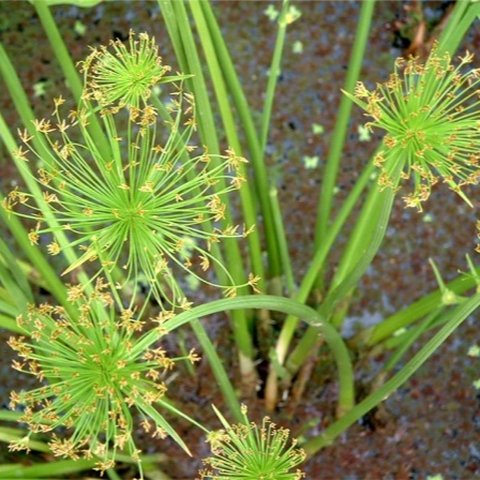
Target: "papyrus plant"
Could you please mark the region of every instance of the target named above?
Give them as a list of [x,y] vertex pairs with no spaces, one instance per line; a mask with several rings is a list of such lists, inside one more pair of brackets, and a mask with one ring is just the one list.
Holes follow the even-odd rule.
[[[28,391],[13,391],[10,396],[10,409],[24,408],[19,420],[29,427],[28,435],[10,444],[10,451],[29,450],[30,436],[34,433],[54,432],[49,444],[55,456],[76,460],[80,458],[98,458],[96,469],[101,472],[114,467],[118,452],[125,452],[137,461],[141,471],[140,450],[136,447],[134,437],[135,422],[133,412],[138,412],[136,417],[145,431],[154,437],[164,438],[170,434],[188,453],[188,447],[158,410],[157,407],[172,408],[163,400],[168,387],[164,381],[165,373],[171,371],[179,358],[170,358],[166,350],[158,344],[145,348],[139,347],[139,334],[146,323],[130,310],[115,311],[114,300],[99,277],[91,294],[85,294],[82,287],[71,287],[68,294],[76,316],[67,313],[62,307],[43,304],[38,307],[31,306],[26,314],[18,317],[17,324],[29,336],[11,337],[8,343],[20,358],[13,361],[13,369],[35,376],[41,386]],[[198,358],[192,350],[187,361],[195,362]],[[158,316],[157,320],[160,339],[162,318]],[[58,435],[60,426],[69,433]]]
[[[162,371],[169,371],[175,363],[157,343],[165,332],[160,325],[155,331],[155,345],[143,341],[140,333],[145,323],[136,303],[140,278],[146,279],[149,290],[147,301],[151,294],[164,312],[152,320],[160,323],[173,317],[175,307],[188,310],[191,305],[179,286],[182,277],[189,275],[223,289],[226,296],[235,296],[238,287],[225,266],[211,251],[222,239],[248,235],[235,225],[221,226],[225,210],[222,197],[239,188],[245,180],[239,173],[239,167],[247,161],[230,150],[223,155],[211,155],[191,142],[196,126],[194,98],[183,89],[183,76],[162,77],[169,68],[162,66],[153,40],[142,34],[136,42],[131,33],[129,51],[112,42],[116,56],[112,56],[107,49],[95,50],[81,66],[85,73],[85,87],[77,109],[65,115],[62,111],[63,97],[56,98],[51,118],[34,121],[35,133],[19,132],[23,145],[12,152],[16,162],[29,163],[33,157],[42,166],[30,177],[42,187],[43,208],[37,204],[38,196],[15,188],[3,200],[3,209],[33,221],[35,226],[27,236],[34,247],[48,234],[51,239],[46,251],[52,255],[60,255],[63,249],[78,248],[82,254],[62,274],[67,275],[79,268],[88,272],[87,282],[69,288],[67,298],[68,308],[43,304],[18,317],[18,328],[30,337],[11,337],[9,344],[21,358],[14,361],[13,368],[35,375],[45,385],[28,392],[12,392],[10,407],[24,406],[25,411],[20,420],[28,425],[30,434],[10,444],[10,450],[29,450],[31,433],[58,432],[60,426],[70,431],[66,439],[54,434],[50,446],[54,455],[76,460],[82,457],[98,459],[97,468],[102,472],[114,467],[118,452],[126,453],[137,461],[142,475],[141,460],[133,438],[133,409],[141,415],[143,429],[157,437],[170,435],[188,452],[186,445],[156,408],[162,406],[182,416],[180,412],[163,400],[166,389]],[[167,108],[171,120],[161,122],[150,100],[152,86],[161,82],[173,85]],[[100,117],[107,148],[100,146],[88,127],[96,115]],[[216,284],[209,271],[212,263],[222,272],[225,285]],[[113,92],[107,81],[118,82],[132,81]],[[53,227],[44,215],[45,204],[57,222]],[[132,76],[112,71],[121,67],[128,68]],[[59,231],[66,235],[68,243],[56,241]],[[246,284],[255,288],[256,278],[251,274]],[[133,293],[125,294],[124,287],[133,283]],[[198,357],[191,351],[186,359],[194,362]],[[30,142],[43,147],[40,153]]]
[[268,417],[264,417],[260,425],[250,421],[247,416],[247,408],[242,405],[243,422],[231,425],[217,409],[213,407],[224,428],[209,433],[207,439],[213,455],[203,460],[205,467],[200,473],[201,479],[210,480],[231,480],[250,479],[279,480],[300,480],[306,476],[297,468],[305,459],[305,452],[301,449],[296,447],[297,441],[289,438],[290,433],[288,429],[276,426]]
[[432,186],[442,180],[471,206],[471,202],[462,191],[463,186],[477,183],[480,173],[480,137],[478,133],[480,122],[480,101],[479,97],[480,69],[471,67],[475,55],[467,51],[455,67],[448,52],[439,53],[437,44],[424,63],[416,57],[396,59],[394,73],[390,74],[388,81],[377,85],[373,91],[369,91],[362,82],[358,82],[352,99],[365,110],[367,115],[373,119],[366,126],[371,129],[378,128],[386,132],[383,147],[374,159],[374,164],[382,170],[378,181],[385,187],[391,186],[390,170],[404,158],[406,162],[402,175],[403,180],[413,179],[414,191],[404,197],[407,206],[419,208],[429,198]]
[[[160,363],[147,377],[143,370],[152,361],[168,362],[168,356],[151,357],[164,335],[185,324],[193,326],[235,422],[246,424],[235,390],[199,318],[218,312],[229,312],[240,359],[241,380],[257,390],[266,368],[256,369],[258,359],[271,368],[264,394],[267,409],[274,410],[280,398],[289,399],[290,387],[320,341],[326,342],[338,371],[337,419],[302,445],[309,456],[333,442],[340,434],[404,383],[480,303],[480,296],[458,297],[458,305],[444,304],[440,295],[425,299],[424,309],[410,308],[364,332],[367,345],[376,345],[386,339],[397,342],[403,354],[421,333],[437,331],[409,361],[393,375],[395,360],[384,369],[384,383],[359,402],[353,361],[358,351],[351,352],[340,332],[356,287],[380,247],[399,186],[408,176],[413,183],[413,194],[406,197],[409,204],[420,207],[436,181],[443,178],[455,192],[477,179],[476,150],[478,143],[477,71],[469,67],[467,54],[460,69],[452,66],[446,51],[453,53],[472,21],[478,17],[478,5],[458,1],[431,59],[401,59],[388,83],[370,92],[365,86],[356,88],[375,4],[369,0],[361,3],[359,20],[344,90],[354,95],[343,96],[324,172],[312,259],[303,279],[293,270],[275,180],[265,161],[271,115],[277,82],[291,9],[287,0],[278,14],[278,32],[259,121],[250,107],[210,2],[195,0],[159,0],[159,4],[181,73],[171,76],[152,39],[143,34],[94,49],[76,72],[46,2],[33,2],[78,105],[73,114],[64,113],[63,98],[56,99],[53,117],[31,123],[33,116],[5,51],[0,47],[0,69],[27,131],[19,135],[24,144],[16,148],[5,121],[0,117],[0,133],[28,187],[15,189],[3,202],[2,217],[61,306],[29,308],[16,327],[26,338],[10,342],[22,356],[16,366],[37,375],[42,383],[37,391],[15,393],[11,401],[24,401],[32,430],[66,426],[51,444],[57,453],[96,455],[97,469],[109,468],[122,448],[136,458],[133,435],[125,426],[126,411],[140,411],[149,433],[167,431],[158,415],[169,406],[165,396],[155,398],[149,410],[132,385],[148,392],[150,377],[164,373]],[[331,216],[335,187],[353,100],[360,104],[373,118],[371,125],[387,131],[380,154],[361,172],[335,216]],[[222,450],[231,454],[211,461],[210,467],[228,468],[227,476],[241,475],[243,466],[255,458],[254,451],[238,463],[225,461],[239,459],[253,439],[262,440],[261,427],[230,429],[225,419]],[[185,275],[192,274],[220,287],[228,298],[195,306],[181,288]],[[141,281],[164,309],[161,327],[127,332],[143,324],[142,307],[135,302]],[[74,361],[72,351],[77,352],[78,362],[90,357],[82,385],[102,381],[96,389],[99,396],[81,397],[76,378],[66,380],[66,370],[53,370]],[[97,297],[98,312],[79,333],[80,305],[91,305],[97,279],[105,277],[116,307]],[[78,279],[82,285],[68,292],[40,255],[45,242],[50,253],[65,257],[64,282]],[[346,222],[353,226],[332,278],[327,275],[330,255]],[[70,408],[69,395],[60,389],[63,381],[88,407],[82,416]],[[112,417],[98,424],[90,400],[111,405]],[[285,296],[241,296],[259,281],[263,291],[284,292]],[[27,217],[33,229],[25,235],[11,211]],[[475,284],[462,276],[451,290],[460,293]],[[237,189],[242,209],[232,209],[228,198]],[[12,444],[13,449],[33,446],[28,437]],[[392,338],[400,324],[408,328],[406,341],[402,335]],[[159,99],[150,95],[158,83],[165,86]],[[370,181],[375,168],[381,169],[380,184]],[[297,329],[300,319],[310,324],[305,334]],[[87,343],[97,331],[105,343]],[[248,247],[241,251],[239,240],[248,233]],[[262,446],[286,447],[282,434],[279,441]],[[107,354],[119,345],[116,364]],[[45,357],[48,342],[57,356]],[[62,338],[80,340],[65,348]],[[156,308],[147,295],[144,308]],[[228,450],[236,441],[243,451]],[[10,285],[2,268],[0,281]],[[365,198],[358,217],[352,214]],[[272,318],[270,310],[288,316]],[[125,376],[131,370],[134,376],[131,384]],[[107,355],[93,352],[102,345]],[[300,474],[285,471],[286,479]],[[220,147],[225,136],[229,150]],[[314,308],[302,305],[310,299]]]
[[[223,155],[214,155],[192,143],[192,135],[196,127],[195,106],[192,95],[184,91],[182,83],[175,83],[168,106],[173,120],[165,122],[158,120],[157,111],[149,101],[152,86],[160,81],[168,67],[162,66],[152,39],[142,34],[137,42],[130,34],[130,51],[112,42],[115,56],[106,49],[95,50],[81,66],[85,71],[85,89],[79,108],[66,114],[61,109],[64,99],[56,98],[52,118],[35,121],[35,129],[48,146],[47,153],[39,153],[31,144],[32,136],[25,130],[21,135],[23,145],[14,152],[17,159],[25,162],[36,158],[42,166],[34,175],[41,185],[43,196],[60,226],[53,228],[46,222],[32,194],[22,192],[16,187],[3,202],[4,209],[11,211],[17,206],[24,206],[18,214],[35,221],[35,228],[30,231],[29,238],[35,245],[43,233],[55,234],[58,228],[68,233],[71,242],[66,247],[77,247],[82,255],[65,270],[64,275],[89,262],[96,262],[97,270],[92,279],[102,273],[119,289],[133,282],[132,302],[138,289],[138,280],[144,276],[156,300],[167,308],[188,302],[180,291],[177,279],[188,274],[207,283],[223,288],[227,295],[235,295],[238,286],[221,261],[211,253],[212,246],[225,238],[245,236],[249,233],[236,225],[220,226],[225,214],[224,196],[240,187],[245,180],[239,173],[240,165],[247,161],[230,150]],[[91,117],[96,112],[100,114],[109,148],[105,152],[97,145],[88,128]],[[220,285],[207,275],[213,263],[221,272],[224,284]],[[62,249],[54,237],[47,248],[50,255],[59,255]],[[114,283],[111,273],[118,266],[123,272],[122,278]],[[170,84],[182,76],[166,77]],[[247,282],[253,286],[257,280],[251,275]],[[126,125],[126,131],[121,131],[122,120]],[[223,187],[214,189],[221,182]]]

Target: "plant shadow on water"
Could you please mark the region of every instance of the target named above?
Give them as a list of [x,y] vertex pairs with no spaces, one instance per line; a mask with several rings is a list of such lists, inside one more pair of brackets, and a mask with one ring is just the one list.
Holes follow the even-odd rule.
[[[478,360],[467,356],[468,347],[478,341],[478,330],[473,319],[464,323],[415,376],[386,401],[379,412],[370,414],[304,465],[307,479],[422,479],[440,472],[446,479],[472,478],[480,473],[478,438],[480,434],[480,399],[471,383],[477,378]],[[289,31],[273,114],[267,159],[277,179],[281,205],[287,206],[285,221],[295,271],[300,279],[311,255],[316,205],[320,182],[319,168],[326,158],[359,11],[358,2],[299,2],[302,20]],[[437,286],[426,259],[433,256],[446,280],[454,278],[475,241],[475,217],[468,207],[442,185],[438,187],[421,214],[405,209],[401,200],[397,200],[382,248],[362,280],[347,322],[348,333],[355,333],[356,324],[389,315]],[[55,19],[75,61],[85,56],[87,44],[107,43],[110,38],[126,39],[130,28],[138,32],[146,30],[157,39],[162,57],[174,66],[174,56],[156,4],[149,2],[111,2],[88,9],[65,7],[55,9]],[[27,2],[0,3],[1,35],[25,86],[35,86],[27,92],[39,118],[50,113],[52,97],[67,91],[33,9]],[[261,109],[262,96],[274,41],[272,24],[264,13],[266,2],[213,2],[247,95],[256,111]],[[396,28],[408,16],[402,2],[377,2],[361,78],[368,84],[387,77],[395,57],[404,53]],[[320,357],[306,392],[296,407],[281,409],[273,418],[296,434],[301,423],[319,418],[318,431],[332,419],[336,395],[334,375],[322,360],[331,360],[328,355]],[[169,395],[182,406],[182,411],[208,425],[219,424],[209,404],[224,405],[207,361],[200,362],[195,378],[182,368],[171,381]],[[172,440],[154,440],[137,431],[138,444],[145,453],[162,452],[168,457],[162,468],[172,479],[193,479],[209,450],[202,432],[194,426],[171,419],[181,437],[186,439],[195,459],[189,459]],[[337,184],[337,199],[343,199],[376,146],[376,137],[360,142],[359,127],[366,121],[359,109],[355,109],[349,129],[342,168]],[[204,324],[230,371],[237,369],[229,327],[223,315],[213,315]],[[10,335],[1,333],[0,402],[6,407],[10,390],[31,387],[29,377],[12,374],[8,365],[12,354],[4,341]],[[12,128],[19,123],[10,99],[2,87],[0,106]],[[363,361],[359,384],[370,382],[382,357]],[[16,180],[14,169],[3,159],[0,186],[7,192]],[[480,29],[476,25],[466,38],[460,50],[480,51]],[[433,19],[442,14],[443,2],[425,2],[424,9]],[[258,421],[263,413],[262,400],[248,403],[251,418]],[[16,457],[1,443],[0,462],[13,462]],[[208,287],[198,292],[197,304],[210,295]],[[185,343],[194,346],[197,340],[187,332]],[[319,165],[313,168],[307,160],[317,157]],[[322,125],[323,133],[314,130],[313,124]],[[1,147],[2,158],[7,158],[6,149]]]

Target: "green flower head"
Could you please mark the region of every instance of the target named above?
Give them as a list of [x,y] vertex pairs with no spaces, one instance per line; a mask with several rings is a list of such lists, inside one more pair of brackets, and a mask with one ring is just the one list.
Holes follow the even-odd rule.
[[297,467],[304,461],[306,456],[304,451],[295,447],[295,440],[289,442],[289,430],[282,428],[277,428],[268,417],[264,418],[260,427],[254,423],[250,423],[246,415],[247,409],[243,405],[242,410],[245,423],[230,425],[219,411],[213,407],[225,429],[210,433],[208,439],[213,455],[203,461],[206,467],[200,474],[202,479],[217,480],[234,480],[238,479],[253,480],[299,480],[305,476]]
[[[114,466],[117,453],[125,452],[140,462],[139,452],[132,437],[134,426],[132,411],[136,410],[143,419],[141,426],[156,438],[170,435],[188,452],[187,448],[155,406],[165,406],[163,398],[167,388],[163,380],[163,372],[171,370],[178,359],[170,359],[162,347],[144,347],[137,333],[145,323],[135,318],[131,310],[123,310],[117,318],[112,305],[113,301],[101,281],[97,281],[94,291],[87,297],[80,286],[70,288],[69,297],[76,312],[74,318],[62,308],[44,304],[37,308],[31,306],[27,314],[18,318],[18,323],[30,337],[10,337],[8,344],[17,352],[19,359],[12,362],[16,370],[34,375],[43,385],[31,391],[12,392],[10,406],[14,410],[19,404],[25,408],[20,421],[29,425],[30,433],[54,431],[60,427],[70,430],[69,438],[60,438],[54,433],[50,446],[55,456],[67,457],[72,459],[98,457],[98,470],[103,471]],[[28,437],[10,444],[10,450],[28,449]],[[198,359],[192,350],[188,358],[192,362]]]
[[471,206],[470,202],[461,189],[464,185],[477,183],[480,175],[480,103],[479,99],[480,69],[472,69],[467,66],[473,61],[473,55],[468,52],[461,58],[458,67],[453,67],[449,53],[441,53],[435,45],[426,63],[422,63],[416,58],[398,58],[395,63],[395,69],[385,84],[378,84],[374,91],[369,91],[362,82],[357,83],[354,97],[348,94],[373,120],[366,126],[380,128],[386,132],[383,147],[374,160],[382,172],[378,182],[385,186],[391,186],[390,172],[394,169],[393,165],[400,163],[403,167],[402,178],[407,179],[413,178],[414,190],[404,198],[407,205],[421,210],[421,205],[430,195],[432,186],[441,179]]
[[[63,273],[69,272],[88,262],[98,261],[97,274],[103,273],[110,281],[112,268],[119,267],[126,273],[119,287],[144,276],[151,285],[154,296],[162,304],[180,305],[184,300],[172,271],[185,274],[224,289],[227,295],[234,295],[237,287],[226,268],[211,252],[211,246],[226,238],[248,235],[237,226],[224,224],[225,208],[223,196],[240,188],[244,180],[239,169],[246,160],[229,150],[223,155],[214,155],[193,145],[190,140],[195,127],[194,99],[179,86],[171,95],[169,120],[159,122],[156,109],[150,106],[125,110],[105,109],[101,112],[109,148],[101,150],[90,133],[88,109],[71,113],[67,119],[62,118],[59,109],[64,99],[55,99],[54,121],[42,120],[35,123],[38,134],[49,147],[47,154],[38,154],[31,145],[27,134],[21,136],[29,150],[20,149],[13,154],[26,161],[28,150],[39,158],[42,164],[35,177],[43,189],[43,200],[48,203],[60,227],[56,228],[46,222],[33,197],[16,189],[3,201],[7,211],[19,206],[16,212],[36,221],[36,227],[29,232],[32,243],[37,243],[43,234],[64,231],[70,240],[70,246],[78,248],[82,256]],[[224,285],[214,284],[208,275],[213,265],[224,273]],[[54,239],[48,246],[49,253],[56,256],[63,250]],[[118,125],[127,120],[126,130],[120,134]],[[77,140],[70,137],[72,129]]]
[[102,106],[106,106],[116,104],[121,107],[128,106],[139,107],[148,103],[152,89],[157,84],[171,81],[179,78],[164,76],[172,69],[168,66],[162,64],[162,60],[158,53],[158,48],[154,39],[149,37],[146,33],[140,33],[137,39],[134,32],[130,30],[128,45],[124,45],[120,40],[110,41],[110,48],[103,46],[93,49],[90,55],[79,65],[84,74],[85,87],[83,98],[96,100]]

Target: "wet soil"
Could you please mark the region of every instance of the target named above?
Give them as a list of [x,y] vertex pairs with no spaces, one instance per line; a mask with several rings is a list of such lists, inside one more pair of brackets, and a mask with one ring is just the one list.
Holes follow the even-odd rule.
[[[473,318],[466,322],[414,377],[386,401],[382,417],[368,416],[304,465],[307,478],[317,480],[422,479],[441,473],[444,479],[480,478],[480,397],[471,383],[479,377],[480,360],[465,355],[470,345],[479,341],[477,321]],[[328,150],[359,11],[359,2],[297,2],[303,17],[289,28],[282,73],[279,82],[267,152],[271,175],[278,185],[297,280],[304,274],[311,254],[316,205],[323,166]],[[349,333],[393,313],[436,287],[427,259],[434,258],[446,280],[455,277],[459,268],[465,269],[464,255],[475,247],[475,212],[440,185],[421,214],[404,208],[398,200],[382,249],[360,284],[347,324]],[[0,35],[39,118],[50,112],[52,98],[60,93],[69,98],[66,86],[32,6],[26,2],[1,2],[0,7]],[[69,6],[54,7],[54,15],[73,58],[78,61],[88,53],[88,44],[106,43],[111,37],[126,38],[130,27],[156,36],[166,63],[176,65],[156,2],[111,2],[87,10]],[[255,1],[215,1],[215,9],[247,95],[259,118],[275,36],[274,25],[263,12],[270,3]],[[388,1],[376,4],[367,55],[362,68],[362,79],[371,84],[386,78],[396,57],[409,48],[418,30],[411,2]],[[295,409],[280,408],[274,420],[291,428],[296,435],[307,420],[319,419],[315,434],[332,421],[337,388],[328,356],[320,356],[304,397]],[[205,360],[201,362],[195,379],[183,370],[171,380],[169,393],[185,411],[210,426],[218,425],[209,404],[224,405]],[[161,468],[172,479],[194,479],[200,464],[198,459],[209,454],[202,433],[183,422],[175,422],[178,432],[187,441],[195,459],[187,458],[173,442],[140,439],[145,452],[166,452],[168,460]],[[360,141],[358,127],[365,121],[359,111],[353,112],[338,185],[336,208],[346,195],[379,140]],[[231,335],[225,318],[217,316],[204,321],[233,378],[237,372]],[[0,345],[0,401],[5,406],[10,389],[28,387],[30,380],[8,369],[9,350],[3,341]],[[429,29],[450,9],[450,2],[422,2],[421,7]],[[0,149],[0,187],[5,191],[17,180],[3,145]],[[14,133],[19,122],[10,98],[0,82],[0,110]],[[358,367],[358,385],[368,384],[383,358],[374,358]],[[480,54],[480,30],[477,25],[466,37],[463,47]],[[253,419],[264,415],[262,400],[247,401]],[[0,444],[0,462],[27,461],[7,452],[5,444]],[[305,167],[305,157],[319,157],[316,168]],[[323,134],[313,134],[312,123],[323,126]],[[330,261],[332,269],[341,250],[333,252]],[[84,33],[75,28],[76,21],[87,27]],[[125,469],[121,478],[130,478],[134,474]],[[195,345],[194,337],[187,333],[187,343]]]

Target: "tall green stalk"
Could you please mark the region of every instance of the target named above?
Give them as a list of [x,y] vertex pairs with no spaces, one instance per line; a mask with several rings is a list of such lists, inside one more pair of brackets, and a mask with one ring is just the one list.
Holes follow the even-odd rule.
[[[354,381],[352,365],[347,348],[340,335],[334,327],[323,319],[315,310],[296,301],[282,297],[263,295],[254,296],[242,297],[214,301],[195,307],[190,310],[180,313],[170,320],[166,321],[162,326],[167,331],[172,331],[182,325],[190,322],[194,319],[224,311],[233,311],[239,309],[261,309],[284,313],[300,318],[309,324],[315,326],[330,348],[337,367],[339,382],[339,395],[337,411],[345,412],[351,409],[354,403]],[[138,341],[132,354],[153,344],[158,340],[159,334],[156,330],[147,333]]]
[[[61,282],[50,264],[41,253],[37,247],[31,244],[26,231],[17,217],[8,214],[4,209],[0,207],[0,217],[11,233],[22,251],[30,261],[44,281],[47,287],[50,292],[62,306],[69,310],[70,305],[67,301],[66,289],[62,281]],[[0,118],[1,123],[2,117]]]
[[[204,52],[215,92],[217,101],[222,119],[228,144],[234,150],[237,155],[242,156],[242,151],[235,124],[233,114],[228,99],[228,94],[219,63],[215,53],[214,47],[203,14],[199,0],[191,0],[189,4],[197,29]],[[241,203],[246,226],[247,229],[253,228],[252,233],[248,237],[248,243],[252,269],[254,274],[260,277],[259,289],[264,290],[265,275],[261,253],[261,248],[259,232],[255,229],[256,217],[256,211],[251,191],[249,185],[250,182],[246,182],[240,190]],[[248,175],[246,168],[243,164],[240,170],[240,174],[247,179]]]
[[[396,187],[400,180],[400,175],[404,163],[399,159],[392,176],[393,187],[382,189],[376,182],[372,187],[363,207],[340,262],[329,291],[319,308],[319,312],[330,321],[337,305],[343,299],[347,298],[350,291],[354,288],[358,281],[365,272],[380,248],[389,222],[395,196]],[[316,334],[315,328],[308,328],[287,360],[287,368],[291,375],[295,374],[311,352],[315,344]]]
[[[442,292],[438,289],[424,296],[407,307],[386,318],[363,335],[366,339],[367,345],[371,347],[376,345],[393,335],[397,330],[407,327],[416,321],[429,314],[436,309],[441,302]],[[476,285],[476,279],[467,275],[461,274],[459,277],[446,284],[445,287],[459,296]],[[480,268],[477,268],[477,272],[480,273]]]
[[[328,254],[346,221],[351,214],[361,194],[369,182],[374,167],[371,161],[360,176],[355,185],[347,197],[329,231],[327,236],[316,251],[314,256],[294,298],[301,303],[305,303],[319,273],[323,267]],[[285,361],[290,344],[300,320],[294,316],[288,315],[280,332],[275,348],[275,352],[276,362],[283,366]],[[266,394],[267,398],[267,405],[272,408],[276,405],[278,393],[278,380],[276,372],[272,364],[267,380]]]
[[[195,41],[190,26],[184,3],[167,0],[159,0],[160,8],[182,72],[194,75],[189,81],[196,102],[199,121],[199,131],[202,142],[207,148],[210,153],[219,153],[219,144],[215,124],[199,57],[197,53]],[[256,375],[253,363],[254,350],[250,330],[251,325],[245,310],[232,313],[232,326],[236,343],[239,349],[240,367],[243,376],[247,384],[253,384]],[[239,284],[245,284],[245,273],[243,267],[242,256],[237,242],[231,239],[224,242],[228,269],[235,281]],[[231,209],[228,197],[222,199],[227,206],[225,214],[225,225],[232,224]]]
[[[342,95],[328,155],[323,178],[322,187],[317,210],[317,220],[315,232],[315,247],[318,248],[326,235],[331,213],[334,190],[341,159],[341,155],[343,150],[352,107],[352,101],[347,97]],[[344,90],[348,91],[352,91],[359,77],[360,72],[370,30],[370,26],[374,8],[375,0],[364,0],[361,4],[360,14],[344,86]]]
[[0,267],[4,275],[0,274],[0,281],[10,293],[11,300],[13,300],[19,309],[26,308],[27,304],[33,302],[33,294],[25,272],[20,266],[16,258],[13,257],[7,244],[0,238]]
[[303,447],[309,456],[313,455],[323,448],[332,444],[334,440],[369,411],[386,399],[391,395],[413,375],[440,347],[454,330],[458,328],[464,320],[480,306],[480,294],[477,294],[457,307],[451,314],[451,318],[420,350],[400,371],[379,388],[360,402],[352,409],[341,418],[333,423],[320,434],[305,443]]
[[267,170],[264,160],[264,150],[261,146],[253,120],[251,108],[249,106],[226,44],[212,9],[210,2],[202,0],[201,5],[225,81],[237,111],[240,122],[245,134],[245,139],[250,155],[251,164],[254,172],[255,191],[258,197],[264,225],[264,232],[269,261],[269,274],[274,277],[279,275],[281,271],[280,247],[275,241],[282,235],[277,226],[272,220],[273,210],[280,210],[277,200],[269,197],[268,193],[270,189]]
[[262,152],[265,152],[270,127],[272,110],[275,97],[275,91],[278,79],[281,72],[281,63],[285,42],[287,26],[286,16],[290,7],[290,0],[284,0],[278,21],[278,28],[271,65],[269,71],[264,103],[262,111],[260,134],[260,144]]
[[446,27],[442,32],[439,39],[439,50],[448,51],[452,56],[459,46],[465,35],[470,27],[480,14],[480,5],[466,0],[462,0],[455,3],[449,20]]

